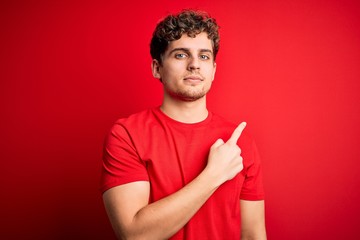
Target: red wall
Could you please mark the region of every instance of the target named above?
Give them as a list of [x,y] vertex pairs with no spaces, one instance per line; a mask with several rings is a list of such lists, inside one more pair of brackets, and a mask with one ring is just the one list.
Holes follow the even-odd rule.
[[219,20],[222,39],[217,63],[218,70],[214,86],[208,98],[211,109],[235,122],[246,120],[257,141],[263,160],[265,185],[268,238],[278,240],[301,239],[359,239],[360,192],[359,188],[360,152],[360,5],[357,0],[300,1],[177,1],[163,0],[125,3],[102,1],[95,2],[83,1],[0,1],[0,72],[1,142],[0,146],[1,174],[0,239],[113,239],[113,234],[104,211],[98,186],[103,138],[113,122],[118,118],[161,103],[161,84],[152,78],[150,70],[149,41],[157,20],[168,13],[191,7],[207,10]]

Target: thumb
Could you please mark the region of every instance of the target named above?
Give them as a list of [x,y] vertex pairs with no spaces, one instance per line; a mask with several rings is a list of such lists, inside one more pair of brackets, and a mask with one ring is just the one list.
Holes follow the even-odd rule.
[[221,139],[217,139],[215,143],[211,146],[211,148],[215,148],[219,147],[224,144],[224,141]]

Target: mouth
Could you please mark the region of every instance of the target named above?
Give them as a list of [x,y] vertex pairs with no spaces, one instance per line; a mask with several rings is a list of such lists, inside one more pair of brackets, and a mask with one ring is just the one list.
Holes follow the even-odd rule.
[[199,82],[205,80],[201,77],[196,75],[189,75],[191,76],[186,76],[184,79],[184,80],[189,81]]

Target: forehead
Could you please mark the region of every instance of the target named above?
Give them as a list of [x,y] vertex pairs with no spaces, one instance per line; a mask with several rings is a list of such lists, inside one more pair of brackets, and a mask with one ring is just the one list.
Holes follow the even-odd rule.
[[170,42],[168,46],[167,51],[170,51],[176,48],[185,48],[191,50],[202,50],[206,49],[212,51],[212,42],[208,37],[207,33],[203,32],[195,36],[195,38],[193,38],[186,35],[188,34],[183,34],[181,38],[177,40],[173,41]]

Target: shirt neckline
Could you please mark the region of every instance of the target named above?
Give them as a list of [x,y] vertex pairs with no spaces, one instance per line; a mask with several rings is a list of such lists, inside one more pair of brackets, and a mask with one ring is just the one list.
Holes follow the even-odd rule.
[[167,122],[173,125],[174,125],[187,128],[190,127],[199,127],[208,124],[211,120],[213,115],[211,111],[208,111],[208,116],[203,120],[199,122],[193,123],[186,123],[178,121],[170,117],[163,112],[160,108],[160,106],[159,106],[154,109],[154,112],[162,118]]

